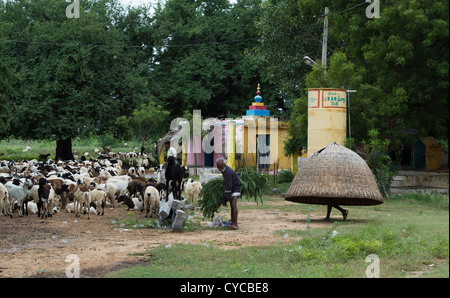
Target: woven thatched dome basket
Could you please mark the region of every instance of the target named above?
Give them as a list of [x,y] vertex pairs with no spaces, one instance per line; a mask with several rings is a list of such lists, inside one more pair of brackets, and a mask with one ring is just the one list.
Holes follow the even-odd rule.
[[335,204],[342,205],[351,205],[358,206],[383,204],[383,200],[382,196],[378,188],[374,177],[367,163],[357,154],[351,150],[336,143],[332,143],[327,146],[320,149],[313,153],[299,169],[285,196],[286,200],[294,202],[310,204],[328,205],[332,200]]

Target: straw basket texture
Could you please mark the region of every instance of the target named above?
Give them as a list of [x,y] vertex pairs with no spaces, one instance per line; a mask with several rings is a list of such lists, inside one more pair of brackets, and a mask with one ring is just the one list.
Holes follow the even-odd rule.
[[300,203],[326,205],[333,203],[340,205],[351,205],[356,206],[377,205],[383,203],[383,199],[373,175],[366,162],[357,154],[351,150],[334,142],[314,152],[299,169],[285,196],[286,200]]

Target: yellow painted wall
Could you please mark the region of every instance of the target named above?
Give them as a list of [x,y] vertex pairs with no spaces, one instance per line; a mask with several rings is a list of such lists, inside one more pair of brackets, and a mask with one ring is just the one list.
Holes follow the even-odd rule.
[[227,165],[234,170],[236,170],[235,156],[236,150],[236,123],[231,121],[227,123],[227,143],[226,141],[227,149]]
[[345,90],[337,89],[308,89],[308,157],[317,150],[333,142],[336,142],[342,145],[344,144],[347,134],[347,111],[346,94]]
[[425,156],[426,160],[425,165],[427,170],[434,170],[439,169],[442,165],[442,146],[435,138],[431,137],[420,137],[420,140],[424,143],[426,147]]
[[165,149],[164,145],[163,145],[160,151],[159,159],[160,163],[160,164],[164,164]]
[[183,142],[182,145],[182,166],[187,166],[187,142]]
[[[270,162],[271,164],[269,168],[271,171],[274,167],[273,166],[274,163],[279,163],[279,169],[291,169],[291,158],[289,155],[288,157],[284,155],[284,141],[288,135],[288,123],[279,121],[277,130],[278,134],[278,142],[274,136],[270,136]],[[241,165],[252,166],[256,166],[256,160],[257,156],[256,149],[256,135],[262,132],[258,132],[258,121],[254,121],[255,129],[251,129],[253,123],[246,120],[244,122],[243,138],[244,152],[242,157],[246,161],[240,163]],[[265,134],[271,135],[270,126],[270,122],[269,118],[265,118],[266,120],[266,127]]]

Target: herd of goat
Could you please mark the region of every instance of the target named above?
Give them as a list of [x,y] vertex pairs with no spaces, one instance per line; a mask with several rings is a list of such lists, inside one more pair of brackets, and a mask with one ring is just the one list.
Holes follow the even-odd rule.
[[[112,209],[118,204],[126,204],[129,209],[137,209],[145,213],[145,217],[152,216],[158,213],[160,200],[168,200],[168,196],[172,194],[174,199],[183,200],[182,192],[192,205],[198,199],[202,187],[199,182],[194,182],[191,178],[185,181],[189,174],[188,169],[172,157],[168,158],[166,167],[151,167],[149,159],[140,157],[135,160],[129,158],[129,168],[123,167],[122,160],[110,152],[106,154],[99,153],[97,159],[64,161],[46,160],[47,156],[39,156],[46,161],[31,160],[13,161],[0,161],[0,214],[12,217],[16,209],[19,217],[33,213],[43,219],[49,217],[63,209],[69,212],[74,212],[76,217],[87,213],[88,219],[94,211],[97,215],[103,215],[105,207],[109,204]],[[156,174],[156,178],[145,179],[146,172]],[[134,167],[133,161],[137,161]]]

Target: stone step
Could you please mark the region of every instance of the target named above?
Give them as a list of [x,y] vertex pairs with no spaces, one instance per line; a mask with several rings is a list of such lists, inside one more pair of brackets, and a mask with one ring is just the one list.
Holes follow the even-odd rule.
[[441,188],[436,188],[416,187],[391,187],[389,193],[392,196],[396,195],[400,195],[408,193],[415,193],[430,194],[435,193],[444,195],[448,195],[449,193],[449,189]]
[[394,176],[391,183],[391,187],[415,187],[438,188],[449,188],[449,173],[425,172],[403,171],[399,171],[396,176]]

